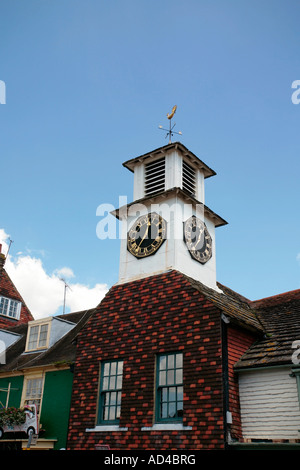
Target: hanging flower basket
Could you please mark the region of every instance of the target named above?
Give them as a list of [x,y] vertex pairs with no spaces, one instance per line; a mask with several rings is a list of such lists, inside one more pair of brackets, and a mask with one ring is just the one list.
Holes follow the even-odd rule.
[[13,426],[17,425],[24,424],[26,420],[26,412],[29,408],[22,408],[8,407],[10,408],[6,408],[0,409],[0,426]]

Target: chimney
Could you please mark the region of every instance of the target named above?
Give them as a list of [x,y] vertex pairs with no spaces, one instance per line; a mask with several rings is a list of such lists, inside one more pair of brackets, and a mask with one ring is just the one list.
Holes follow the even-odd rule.
[[6,258],[4,254],[2,254],[2,244],[0,244],[0,273],[3,268],[6,260]]

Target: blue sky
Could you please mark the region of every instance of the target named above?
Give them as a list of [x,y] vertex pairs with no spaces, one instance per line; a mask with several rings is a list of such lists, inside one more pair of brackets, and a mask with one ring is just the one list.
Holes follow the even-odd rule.
[[299,30],[300,4],[295,0],[171,0],[110,0],[1,0],[0,5],[0,79],[6,83],[6,104],[0,106],[1,209],[0,228],[14,240],[10,253],[16,263],[20,262],[20,253],[38,259],[49,276],[66,266],[73,271],[72,282],[93,288],[96,284],[112,285],[118,280],[119,240],[99,240],[96,235],[98,204],[110,203],[117,207],[119,195],[125,195],[132,201],[133,175],[122,167],[122,162],[168,143],[157,125],[168,125],[166,115],[176,103],[176,129],[182,131],[181,142],[218,173],[206,182],[206,204],[229,222],[228,226],[217,229],[217,276],[219,281],[253,300],[300,287],[300,259],[299,184],[299,137],[300,106],[292,103],[292,81],[300,79]]

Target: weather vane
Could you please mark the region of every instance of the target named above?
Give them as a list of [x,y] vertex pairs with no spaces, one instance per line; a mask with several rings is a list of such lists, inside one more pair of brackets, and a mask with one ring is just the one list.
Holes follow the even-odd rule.
[[169,119],[169,129],[164,129],[160,124],[159,128],[162,130],[167,131],[166,137],[169,136],[169,143],[171,143],[171,138],[173,135],[174,134],[182,135],[182,133],[181,131],[177,132],[173,131],[174,128],[176,124],[175,122],[172,127],[172,119],[177,109],[177,105],[173,106],[172,110],[170,114],[167,114],[167,118]]

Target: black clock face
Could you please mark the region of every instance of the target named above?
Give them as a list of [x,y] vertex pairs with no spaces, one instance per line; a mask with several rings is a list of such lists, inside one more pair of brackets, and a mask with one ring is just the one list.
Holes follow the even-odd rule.
[[201,263],[204,264],[211,258],[212,254],[212,240],[210,235],[204,222],[203,222],[195,216],[191,216],[184,224],[184,240],[186,244],[190,254],[192,258]]
[[127,250],[138,259],[146,257],[155,254],[166,239],[166,233],[167,225],[165,220],[161,216],[156,213],[149,213],[142,216],[137,219],[129,231],[127,238]]

